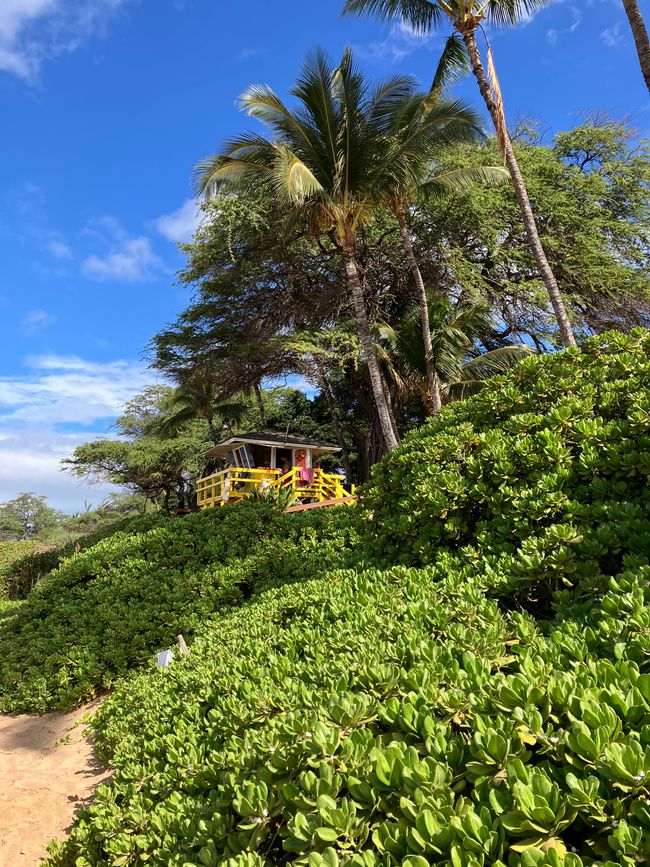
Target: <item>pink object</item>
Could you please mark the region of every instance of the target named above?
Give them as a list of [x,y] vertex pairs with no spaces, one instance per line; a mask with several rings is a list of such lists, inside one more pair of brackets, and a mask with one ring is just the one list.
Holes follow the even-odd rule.
[[300,470],[300,481],[304,482],[309,483],[313,482],[314,472],[313,468],[309,468],[302,467]]

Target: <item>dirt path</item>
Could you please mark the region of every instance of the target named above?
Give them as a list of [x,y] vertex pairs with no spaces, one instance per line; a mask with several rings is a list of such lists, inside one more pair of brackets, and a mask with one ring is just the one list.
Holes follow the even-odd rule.
[[[40,717],[24,716],[0,716],[0,867],[25,867],[39,864],[46,853],[44,849],[52,838],[62,838],[72,822],[74,811],[91,797],[96,786],[110,775],[98,763],[92,746],[84,737],[84,727],[74,725],[98,706],[93,704],[71,712],[48,714]],[[57,744],[64,737],[65,743]]]

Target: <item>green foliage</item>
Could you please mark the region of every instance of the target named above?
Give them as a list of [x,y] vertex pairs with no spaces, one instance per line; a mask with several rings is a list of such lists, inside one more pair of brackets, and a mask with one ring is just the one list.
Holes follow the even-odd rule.
[[83,550],[90,548],[103,539],[130,526],[129,518],[122,521],[111,521],[93,532],[87,532],[83,535],[76,535],[64,544],[47,547],[31,545],[31,550],[27,548],[23,549],[22,555],[14,558],[4,569],[4,586],[7,597],[12,600],[25,599],[41,579],[46,577],[66,559]]
[[[51,848],[51,867],[158,864],[174,867],[259,867],[281,863],[320,867],[426,867],[635,867],[650,860],[650,527],[647,490],[650,467],[650,334],[640,332],[627,336],[612,334],[556,356],[528,359],[465,403],[452,405],[383,461],[366,493],[364,509],[283,515],[264,505],[248,504],[168,522],[154,518],[71,559],[9,617],[12,631],[0,632],[0,656],[13,674],[4,678],[6,708],[40,708],[78,700],[149,660],[148,667],[120,681],[93,721],[98,747],[117,772],[76,822],[69,840]],[[190,637],[191,654],[158,671],[151,660],[152,652],[170,644],[178,630]],[[359,539],[352,524],[360,517],[366,525]],[[16,633],[22,652],[11,650]]]
[[5,580],[7,572],[11,569],[13,563],[17,560],[19,560],[30,554],[39,543],[31,540],[22,540],[14,542],[0,542],[0,598],[5,592]]
[[104,540],[62,562],[60,568],[36,586],[7,629],[0,625],[0,710],[37,711],[73,705],[109,687],[132,668],[146,663],[156,651],[173,642],[180,631],[188,638],[219,610],[243,603],[266,581],[295,581],[311,577],[340,561],[354,533],[349,517],[335,513],[284,516],[269,505],[242,505],[169,520],[154,515],[131,520]]
[[522,361],[508,376],[494,378],[477,398],[451,407],[407,438],[402,448],[378,465],[365,499],[373,524],[383,529],[372,537],[378,553],[389,560],[408,563],[430,563],[444,551],[455,552],[460,562],[478,562],[490,576],[495,591],[512,593],[523,603],[540,611],[561,588],[573,598],[590,598],[607,586],[607,579],[621,570],[629,556],[644,564],[650,553],[650,504],[647,498],[650,471],[650,335],[640,330],[628,337],[612,334],[585,342],[584,348]]
[[61,522],[62,516],[47,505],[46,498],[32,493],[21,493],[16,498],[0,505],[0,540],[11,541],[43,537],[47,531],[53,529]]

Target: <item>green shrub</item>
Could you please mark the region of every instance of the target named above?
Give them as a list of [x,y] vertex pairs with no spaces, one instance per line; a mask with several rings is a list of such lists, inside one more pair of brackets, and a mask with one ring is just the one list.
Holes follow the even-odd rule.
[[[62,706],[120,680],[93,722],[101,755],[116,768],[113,781],[99,788],[94,804],[79,815],[69,840],[52,848],[52,867],[167,865],[171,867],[263,867],[275,864],[365,867],[637,867],[650,862],[650,528],[648,509],[650,463],[650,335],[607,335],[579,350],[527,361],[471,401],[448,408],[378,466],[362,508],[283,515],[267,506],[242,505],[117,535],[67,561],[10,616],[11,632],[0,629],[0,658],[12,674],[0,676],[7,708]],[[180,631],[192,638],[190,656],[158,671],[150,658]],[[18,624],[21,650],[10,643]]]
[[144,517],[128,521],[126,528],[64,561],[59,569],[34,589],[7,628],[0,625],[0,711],[36,711],[71,706],[114,684],[115,680],[145,662],[182,632],[187,639],[220,608],[240,604],[266,582],[305,580],[340,561],[354,532],[349,520],[335,510],[327,514],[283,515],[269,506],[240,505],[235,508],[210,511],[177,519]]
[[103,539],[132,527],[136,530],[143,525],[140,518],[127,519],[110,524],[94,532],[76,537],[62,545],[46,547],[39,543],[30,542],[13,544],[26,546],[19,556],[14,557],[5,569],[5,592],[8,598],[16,600],[26,598],[36,585],[46,577],[66,559],[78,552],[90,548]]
[[267,590],[246,606],[211,622],[192,646],[192,655],[163,671],[150,670],[123,684],[94,720],[102,752],[117,768],[113,784],[101,787],[92,807],[80,817],[67,844],[53,849],[52,866],[149,863],[179,867],[308,864],[314,867],[444,864],[456,867],[619,864],[634,867],[650,858],[650,675],[645,672],[650,651],[650,611],[647,572],[618,578],[604,598],[587,613],[574,609],[542,631],[529,613],[504,614],[484,593],[484,582],[444,566],[330,573],[327,580]]
[[495,378],[479,396],[450,407],[409,437],[377,466],[364,498],[369,518],[368,544],[387,562],[424,563],[433,562],[442,550],[458,552],[467,563],[481,558],[483,569],[507,576],[507,592],[542,614],[555,591],[566,588],[586,597],[600,593],[628,556],[643,564],[650,555],[650,335],[644,330],[628,336],[613,334],[587,341],[583,348],[524,360],[507,376]]
[[15,561],[23,558],[30,553],[39,545],[30,539],[10,542],[0,542],[0,596],[6,594],[6,576],[9,569],[11,568]]

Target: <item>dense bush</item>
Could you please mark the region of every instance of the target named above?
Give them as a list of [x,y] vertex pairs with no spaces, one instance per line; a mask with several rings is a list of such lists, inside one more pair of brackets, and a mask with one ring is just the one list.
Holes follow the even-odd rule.
[[0,626],[0,711],[41,711],[75,704],[110,686],[133,667],[144,664],[156,650],[172,642],[180,631],[188,638],[221,607],[240,604],[267,581],[305,580],[340,562],[354,533],[349,515],[344,521],[336,511],[285,516],[266,505],[212,511],[176,519],[145,517],[129,521],[128,527],[70,558],[45,581],[38,584],[7,627]]
[[0,542],[0,596],[6,594],[6,577],[8,572],[16,561],[21,559],[32,553],[34,549],[39,544],[30,540],[11,541]]
[[456,866],[557,864],[567,855],[567,867],[605,862],[630,865],[647,862],[650,848],[650,675],[644,672],[650,650],[650,609],[646,571],[619,577],[599,606],[566,610],[545,634],[528,613],[505,614],[484,595],[484,581],[443,566],[329,574],[328,580],[269,590],[251,604],[211,624],[193,645],[191,657],[162,672],[149,671],[121,687],[99,714],[96,725],[103,752],[118,768],[112,787],[104,785],[52,865],[221,865],[254,867],[288,862],[316,867],[443,864]]
[[15,600],[26,598],[39,581],[45,578],[65,560],[80,551],[85,550],[117,532],[128,530],[132,525],[136,530],[142,525],[139,518],[116,521],[92,532],[77,536],[61,545],[45,546],[41,543],[29,542],[12,544],[27,546],[5,567],[4,578],[5,593],[8,598]]
[[612,334],[587,341],[583,349],[523,360],[510,375],[493,379],[491,386],[474,399],[454,405],[408,438],[400,449],[390,454],[377,468],[365,500],[372,523],[371,542],[384,559],[412,564],[432,562],[442,550],[460,551],[467,563],[482,557],[483,569],[507,576],[508,590],[532,605],[539,616],[553,591],[566,587],[589,596],[607,587],[607,578],[619,572],[626,556],[638,555],[644,563],[650,552],[650,334],[641,330],[629,336]]
[[[190,657],[159,671],[152,665],[120,683],[93,721],[102,756],[117,768],[113,782],[100,788],[93,807],[81,814],[67,843],[54,846],[50,863],[59,867],[154,864],[175,867],[247,867],[291,863],[313,867],[424,867],[435,862],[448,867],[572,867],[650,863],[650,523],[648,513],[650,462],[650,336],[639,333],[587,342],[586,348],[527,362],[472,401],[448,409],[383,461],[367,493],[365,510],[285,516],[242,505],[106,541],[69,561],[9,618],[22,626],[27,651],[15,654],[0,642],[0,658],[9,654],[14,679],[4,682],[12,705],[64,704],[121,675],[182,629],[194,635]],[[36,665],[53,645],[58,656],[40,684]],[[30,640],[25,612],[48,623]],[[42,597],[59,611],[53,620],[35,606]],[[355,548],[354,515],[363,521],[361,543]],[[79,607],[79,626],[64,626]]]

